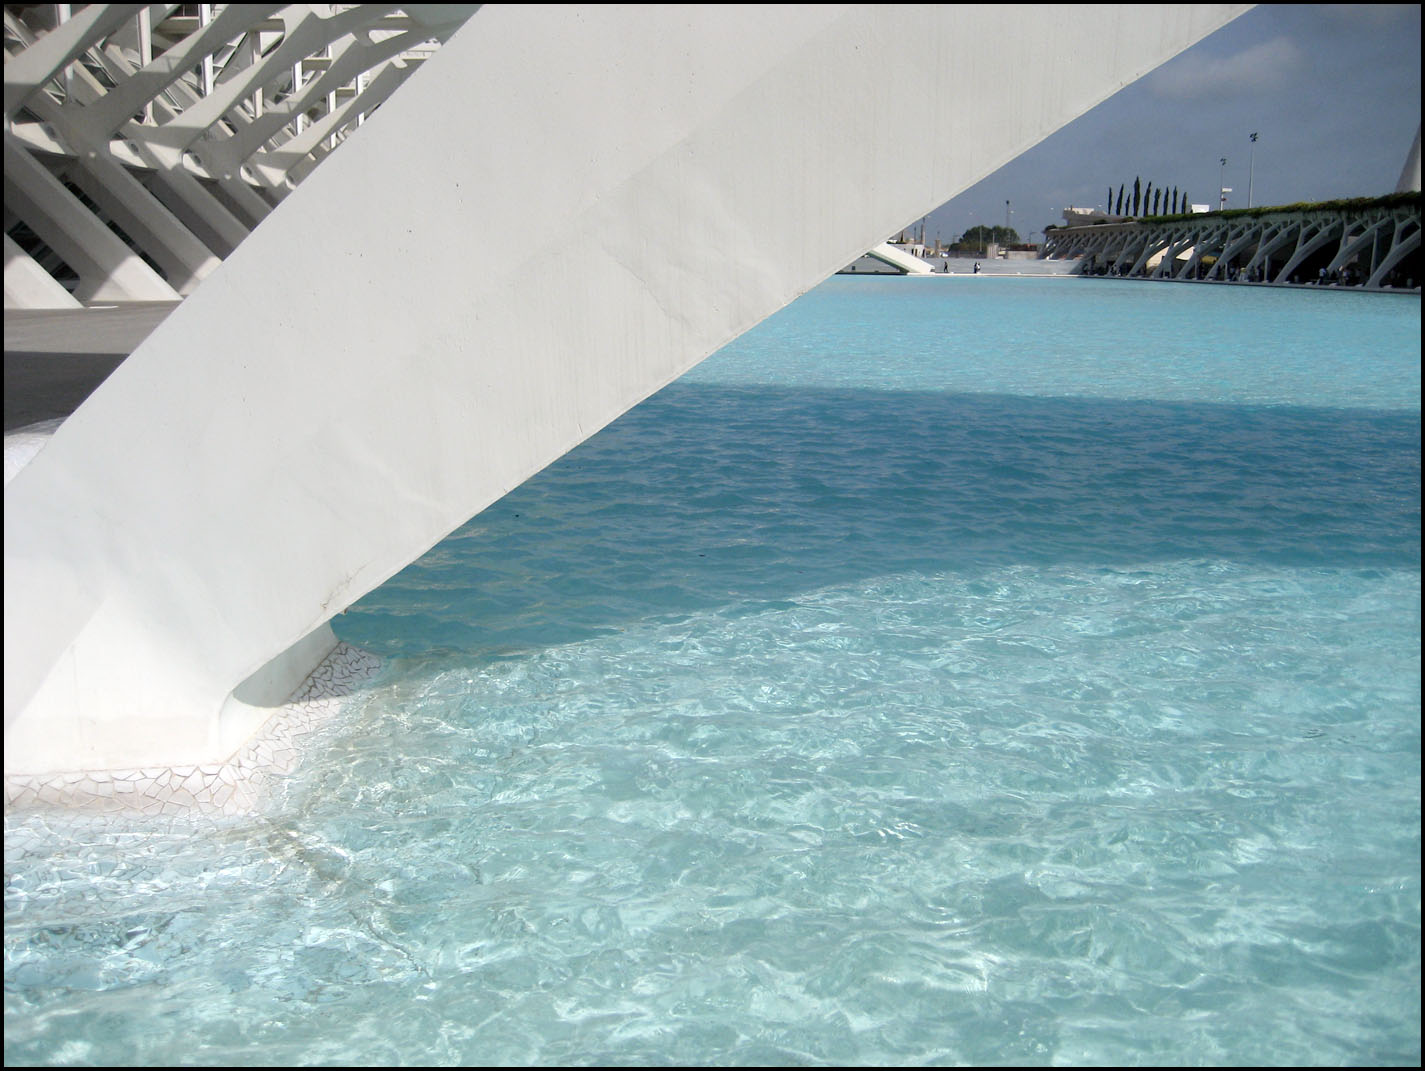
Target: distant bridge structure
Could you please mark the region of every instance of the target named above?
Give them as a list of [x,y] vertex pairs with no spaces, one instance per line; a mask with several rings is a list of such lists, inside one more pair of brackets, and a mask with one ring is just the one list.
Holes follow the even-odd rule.
[[1163,220],[1113,221],[1052,229],[1046,237],[1043,258],[1079,260],[1075,273],[1161,279],[1259,282],[1281,284],[1322,282],[1371,290],[1420,288],[1421,195],[1417,192],[1370,200],[1330,203],[1317,206],[1202,214]]

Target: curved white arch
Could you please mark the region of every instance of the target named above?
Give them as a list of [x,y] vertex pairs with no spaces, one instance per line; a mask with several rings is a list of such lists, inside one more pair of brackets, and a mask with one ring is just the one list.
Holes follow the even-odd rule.
[[[485,7],[248,237],[74,415],[6,490],[6,772],[216,761],[230,753],[261,717],[227,701],[235,686],[299,640],[322,647],[324,622],[495,500],[682,372],[896,231],[1246,9],[1241,5],[872,7]],[[998,57],[1016,57],[1014,80],[1003,78]]]

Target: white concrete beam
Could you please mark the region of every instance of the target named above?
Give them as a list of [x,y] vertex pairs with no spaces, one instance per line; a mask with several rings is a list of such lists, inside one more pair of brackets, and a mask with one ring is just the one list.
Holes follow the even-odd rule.
[[169,48],[138,71],[120,82],[106,95],[86,108],[87,121],[104,134],[112,134],[194,67],[203,58],[212,54],[254,21],[279,10],[282,5],[227,5],[216,17],[199,31]]
[[4,68],[4,113],[7,118],[14,117],[28,98],[88,48],[141,11],[147,5],[115,5],[93,4],[87,6],[18,54],[6,56]]
[[[210,249],[221,258],[226,256],[250,233],[251,225],[240,219],[185,167],[182,150],[149,144],[146,134],[148,124],[130,120],[120,125],[118,133],[125,138],[140,161],[154,172],[155,195]],[[101,55],[111,73],[119,83],[134,75],[135,69],[116,49],[105,49]],[[171,117],[175,112],[160,95],[148,103],[148,110],[163,119]],[[97,124],[101,129],[107,124]]]
[[43,95],[31,99],[34,112],[60,134],[76,156],[67,176],[113,219],[162,269],[170,285],[181,294],[190,293],[221,261],[171,212],[136,177],[112,158],[108,138],[96,139],[86,124],[72,122],[79,108],[63,108]]
[[[423,33],[417,32],[396,37],[372,46],[362,46],[353,38],[337,44],[339,55],[331,67],[305,85],[281,104],[270,107],[262,117],[229,138],[208,146],[209,158],[227,171],[236,171],[297,115],[307,110],[316,102],[328,98],[333,88],[352,81],[363,72],[380,68],[403,51],[428,39]],[[291,140],[305,146],[298,159],[311,151],[318,141],[336,132],[340,125],[340,116],[329,113],[312,125],[321,128],[323,134],[314,138],[306,131]],[[290,141],[283,145],[289,152],[296,148]]]
[[8,309],[48,309],[81,307],[78,301],[46,271],[12,240],[9,235],[4,234],[4,306]]
[[78,273],[80,282],[75,295],[81,302],[112,301],[178,301],[179,294],[79,201],[57,178],[16,144],[8,133],[4,141],[4,190],[6,202],[56,253]]
[[1339,236],[1344,224],[1338,219],[1303,224],[1299,235],[1297,248],[1283,267],[1279,277],[1289,277],[1292,272],[1313,253],[1322,246]]
[[182,296],[190,293],[222,263],[169,209],[131,174],[112,159],[105,148],[78,160],[70,171],[69,178],[133,239],[136,243],[162,270],[169,285]]
[[[1391,227],[1390,217],[1383,217],[1375,221],[1347,226],[1342,236],[1341,248],[1328,266],[1328,272],[1339,270],[1345,266],[1369,243],[1375,240],[1378,234]],[[1355,225],[1363,226],[1361,232],[1353,235],[1352,231]]]
[[[1418,220],[1414,221],[1397,221],[1393,231],[1391,243],[1386,253],[1365,284],[1367,288],[1378,288],[1382,287],[1388,275],[1407,255],[1420,247],[1421,241],[1421,230]],[[1413,226],[1413,233],[1406,233]]]

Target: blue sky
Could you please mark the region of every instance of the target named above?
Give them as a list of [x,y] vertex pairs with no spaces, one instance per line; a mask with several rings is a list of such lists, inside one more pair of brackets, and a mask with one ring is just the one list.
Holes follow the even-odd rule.
[[[926,220],[926,238],[950,241],[976,223],[1004,224],[1006,199],[1012,204],[1011,224],[1024,238],[1061,219],[1064,206],[1096,207],[1104,203],[1109,188],[1141,180],[1184,189],[1195,203],[1215,202],[1224,155],[1229,207],[1246,207],[1250,159],[1255,206],[1384,194],[1393,191],[1421,119],[1421,9],[1419,5],[1265,5],[1256,7],[1083,116],[932,213]],[[1248,136],[1259,132],[1253,159]]]

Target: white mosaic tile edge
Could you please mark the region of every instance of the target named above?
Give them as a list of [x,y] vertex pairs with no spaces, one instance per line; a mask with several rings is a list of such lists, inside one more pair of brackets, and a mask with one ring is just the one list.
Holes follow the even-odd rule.
[[381,663],[374,654],[341,642],[277,711],[227,763],[188,766],[5,777],[5,811],[57,806],[104,813],[135,812],[154,817],[198,814],[235,815],[255,813],[277,779],[294,773],[306,749],[307,739],[340,710],[343,699],[378,671]]

